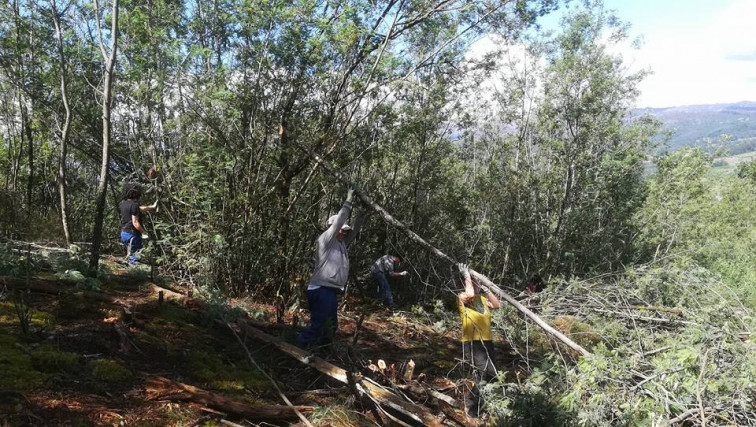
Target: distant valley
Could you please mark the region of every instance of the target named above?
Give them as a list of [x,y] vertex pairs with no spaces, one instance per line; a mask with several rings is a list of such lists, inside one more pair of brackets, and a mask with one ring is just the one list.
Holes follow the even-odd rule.
[[665,129],[675,131],[668,143],[664,146],[660,147],[660,151],[674,151],[683,147],[692,146],[699,146],[705,148],[718,142],[721,135],[726,134],[732,137],[731,141],[726,145],[730,155],[736,155],[749,152],[756,151],[756,102],[746,101],[732,104],[697,105],[659,108],[646,108],[633,110],[633,117],[650,114],[660,119],[666,124]]

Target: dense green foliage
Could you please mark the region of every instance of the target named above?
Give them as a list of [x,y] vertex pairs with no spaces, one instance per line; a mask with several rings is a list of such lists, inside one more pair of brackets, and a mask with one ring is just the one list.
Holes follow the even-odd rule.
[[[420,1],[120,0],[120,28],[110,28],[106,12],[114,0],[96,3],[75,0],[59,6],[67,68],[61,71],[48,1],[14,0],[0,5],[0,234],[6,238],[64,242],[56,183],[64,109],[60,75],[67,76],[72,115],[67,171],[69,225],[75,242],[91,240],[102,139],[101,80],[104,66],[97,36],[120,32],[114,94],[109,198],[105,224],[106,252],[123,253],[117,237],[121,185],[141,181],[148,204],[157,198],[161,210],[146,216],[151,238],[143,256],[160,265],[160,272],[212,296],[249,295],[277,304],[279,312],[301,304],[315,237],[342,202],[346,191],[297,147],[305,147],[325,157],[395,217],[438,248],[502,283],[518,284],[537,273],[555,285],[544,295],[543,316],[593,349],[594,355],[574,364],[570,354],[557,358],[547,337],[524,334],[523,323],[506,310],[498,323],[515,350],[524,352],[529,378],[515,386],[511,381],[492,387],[489,409],[504,424],[575,422],[585,425],[641,425],[672,418],[694,405],[710,406],[724,419],[740,422],[749,393],[753,398],[753,310],[756,306],[756,239],[753,210],[756,199],[756,165],[742,164],[736,176],[711,173],[711,158],[702,150],[682,150],[655,159],[656,172],[644,176],[644,164],[653,154],[662,123],[650,116],[629,118],[643,73],[630,73],[612,47],[627,37],[628,27],[593,0],[571,9],[558,32],[543,34],[528,29],[558,1]],[[374,259],[388,252],[403,256],[412,278],[396,288],[400,305],[453,299],[455,288],[451,268],[372,214],[351,253],[352,273],[359,278]],[[607,294],[683,312],[687,321],[669,328],[634,324]],[[79,282],[82,288],[98,289],[99,281],[81,276],[83,257],[75,253],[69,267],[55,266],[60,278]],[[9,251],[0,251],[0,274],[18,275],[28,270],[28,261]],[[132,374],[100,360],[93,368],[102,379],[117,381]],[[588,294],[603,302],[599,312],[571,307],[565,300],[582,301]],[[472,43],[482,38],[497,46],[482,53]],[[671,349],[648,358],[642,353],[663,346]],[[160,171],[155,180],[144,177],[150,166]]]

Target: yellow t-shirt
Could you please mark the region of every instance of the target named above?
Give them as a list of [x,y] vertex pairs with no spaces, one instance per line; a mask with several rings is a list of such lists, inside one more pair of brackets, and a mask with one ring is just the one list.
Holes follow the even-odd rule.
[[462,342],[483,340],[488,341],[492,340],[491,333],[491,313],[488,307],[487,299],[481,295],[476,295],[465,305],[458,298],[457,300],[462,322]]

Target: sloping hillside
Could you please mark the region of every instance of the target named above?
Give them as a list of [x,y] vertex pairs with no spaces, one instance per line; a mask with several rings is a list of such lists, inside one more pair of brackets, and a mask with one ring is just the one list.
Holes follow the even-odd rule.
[[645,114],[650,114],[664,121],[667,129],[675,131],[668,146],[662,149],[674,150],[687,146],[706,146],[708,141],[716,142],[722,134],[732,135],[732,140],[728,145],[731,154],[738,154],[749,151],[753,151],[756,146],[756,102],[745,101],[733,104],[697,105],[662,108],[647,108],[635,110],[633,116],[639,116]]

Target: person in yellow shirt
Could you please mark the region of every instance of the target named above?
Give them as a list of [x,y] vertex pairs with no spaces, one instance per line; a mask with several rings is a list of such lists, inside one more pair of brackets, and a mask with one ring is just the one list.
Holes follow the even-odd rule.
[[462,323],[462,334],[463,360],[473,366],[473,375],[474,385],[470,392],[470,399],[466,399],[466,408],[470,416],[478,416],[481,404],[479,389],[488,381],[498,376],[493,362],[494,350],[491,329],[491,309],[500,309],[500,303],[496,295],[481,287],[472,281],[467,264],[458,264],[458,268],[464,280],[464,291],[458,294],[458,305]]

